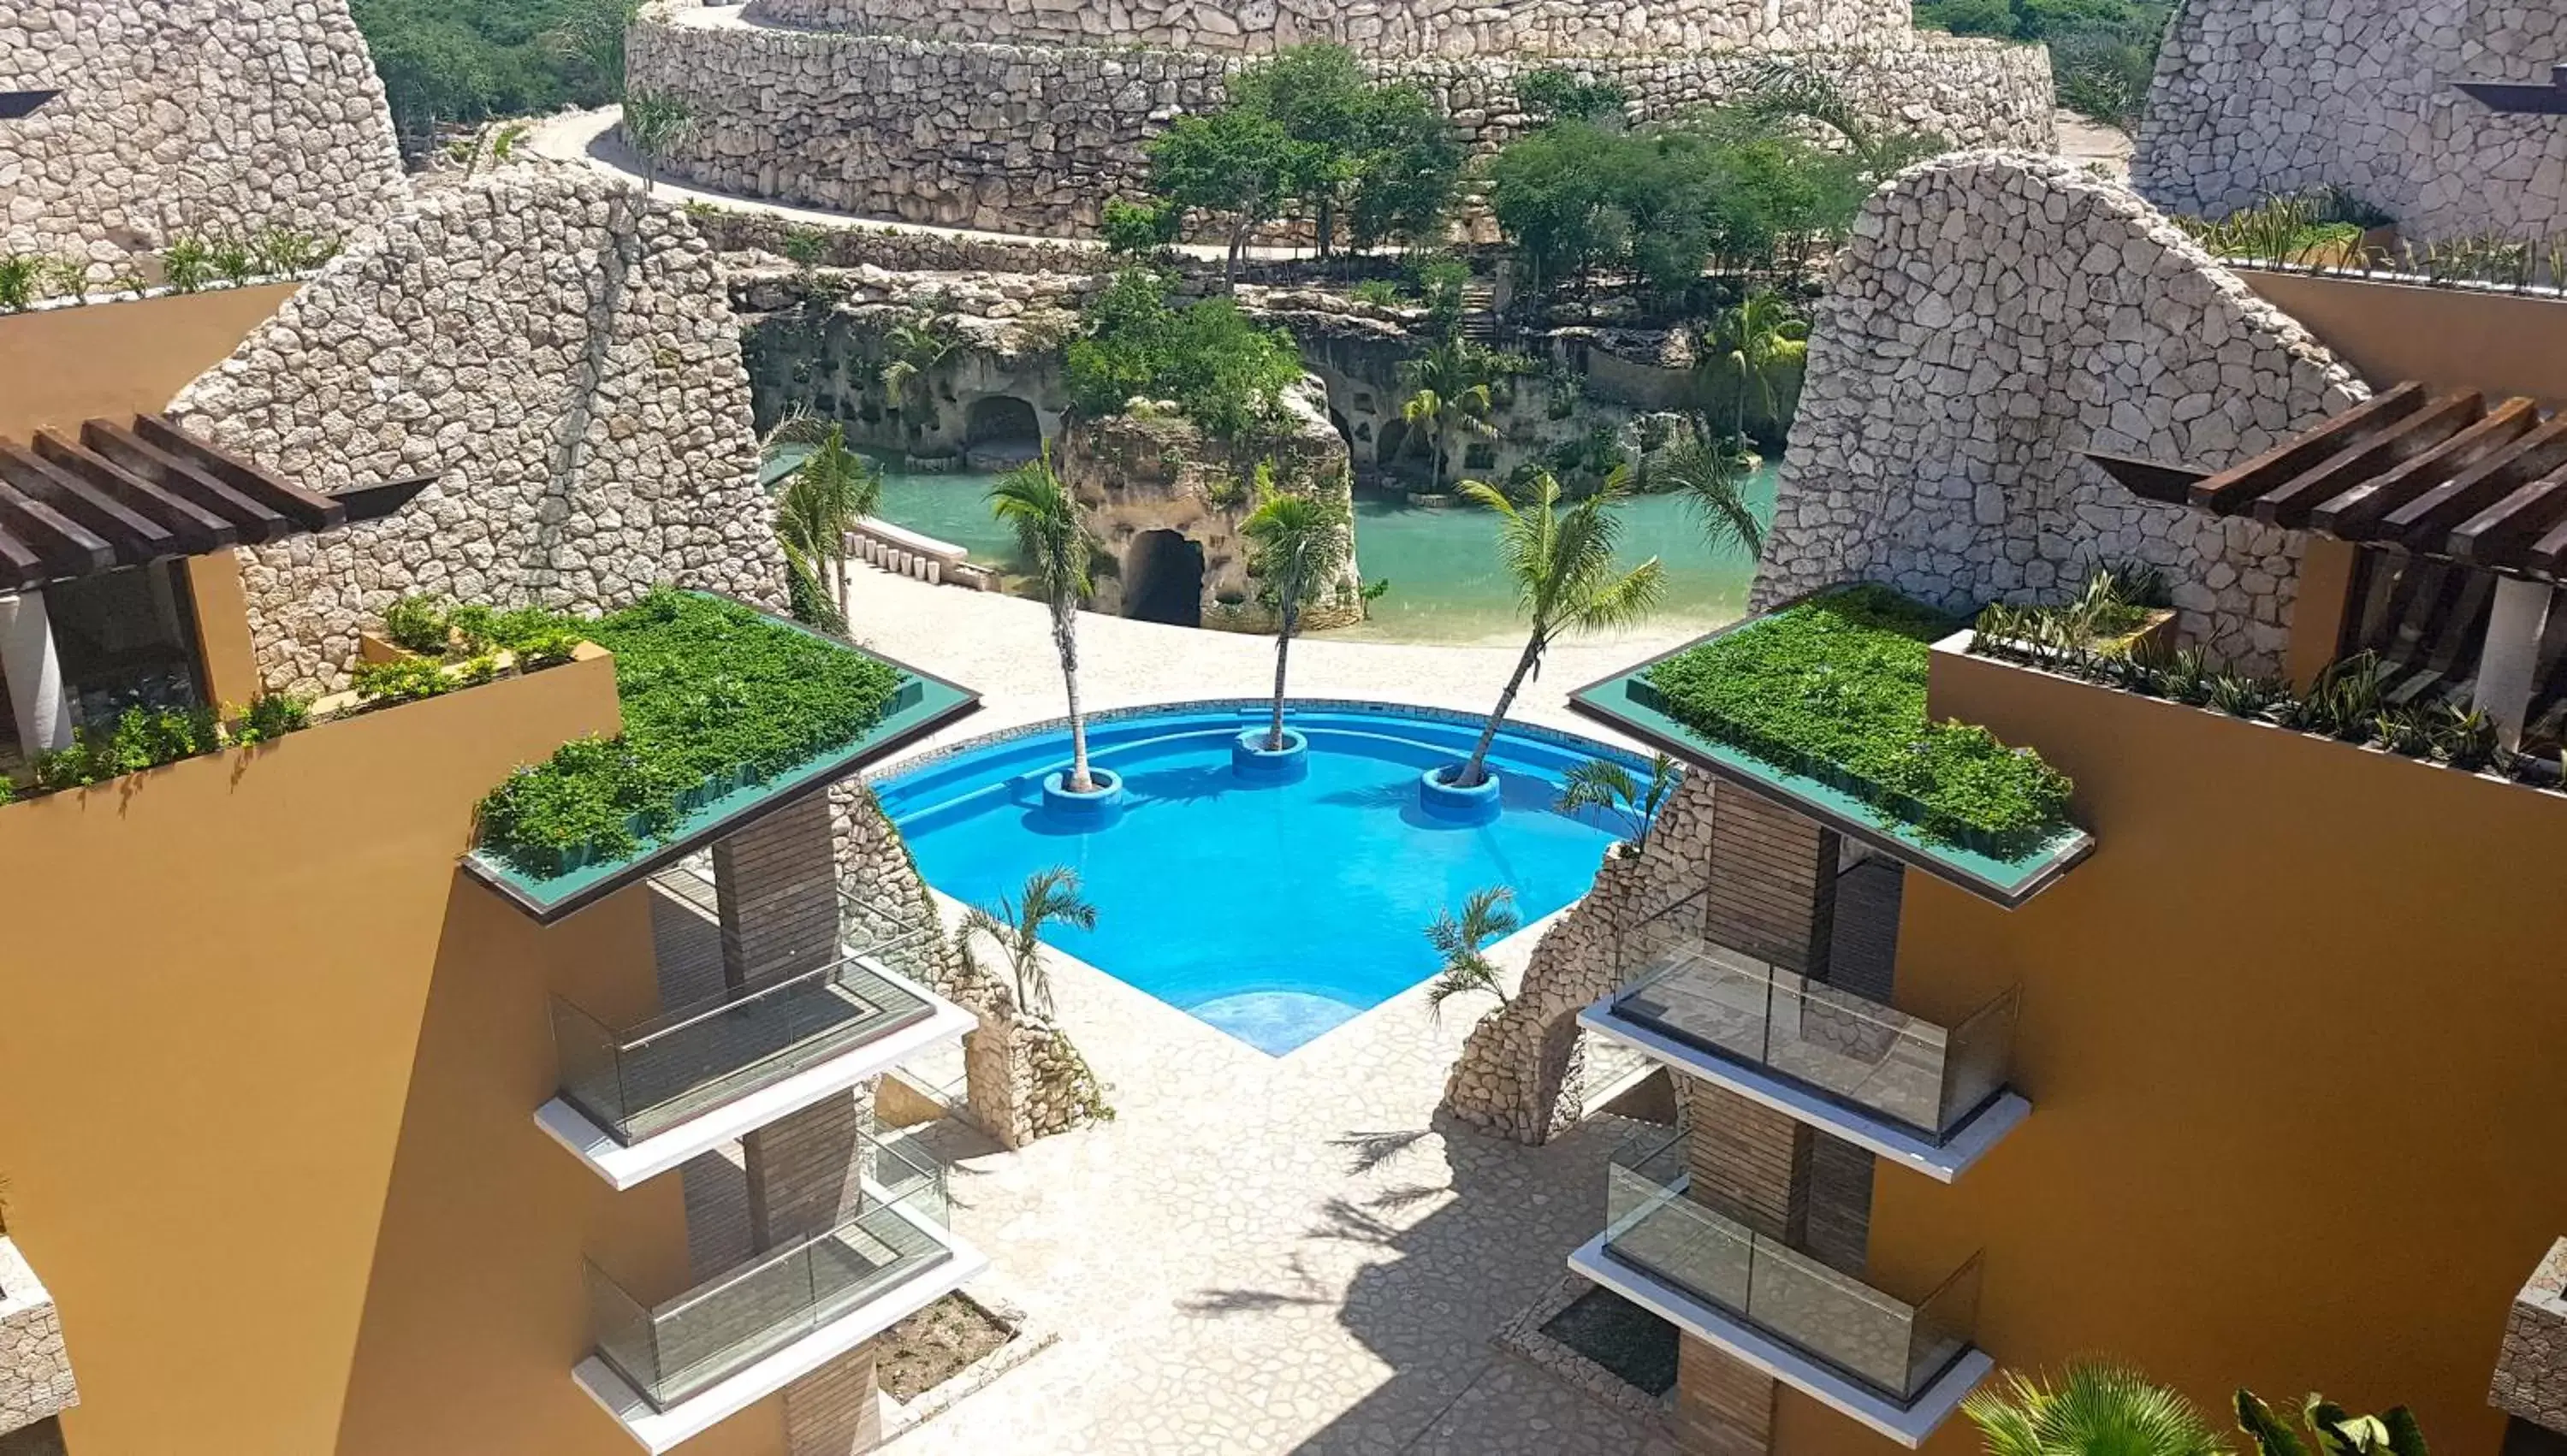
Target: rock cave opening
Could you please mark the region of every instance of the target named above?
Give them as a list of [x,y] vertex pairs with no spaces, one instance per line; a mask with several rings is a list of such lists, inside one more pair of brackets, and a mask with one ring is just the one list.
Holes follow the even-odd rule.
[[972,401],[966,409],[965,447],[971,463],[977,468],[1007,468],[1038,456],[1041,446],[1041,428],[1035,408],[1027,400],[1011,395],[990,395]]
[[1122,564],[1123,614],[1126,618],[1190,627],[1201,627],[1204,560],[1202,545],[1172,529],[1153,529],[1140,533],[1126,550]]

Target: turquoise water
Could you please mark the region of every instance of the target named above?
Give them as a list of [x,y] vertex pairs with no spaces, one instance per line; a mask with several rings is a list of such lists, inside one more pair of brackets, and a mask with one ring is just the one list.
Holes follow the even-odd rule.
[[[1310,771],[1299,783],[1253,785],[1234,776],[1229,747],[1242,728],[1265,723],[1264,708],[1190,707],[1090,724],[1091,760],[1124,776],[1127,810],[1113,827],[1083,834],[1060,826],[1040,807],[1039,780],[1069,760],[1066,730],[1031,731],[966,750],[877,784],[882,804],[902,829],[929,883],[974,905],[1015,896],[1027,876],[1058,864],[1074,868],[1098,914],[1094,931],[1053,928],[1045,942],[1268,1053],[1282,1056],[1437,972],[1440,962],[1423,929],[1480,887],[1509,885],[1526,924],[1563,908],[1587,890],[1605,849],[1623,831],[1590,813],[1565,816],[1554,807],[1562,776],[1576,763],[1613,750],[1582,740],[1513,728],[1501,732],[1491,757],[1503,785],[1501,816],[1486,827],[1458,827],[1427,817],[1416,804],[1421,773],[1464,758],[1479,725],[1387,709],[1294,709],[1288,722],[1310,739]],[[1453,1005],[1454,1015],[1476,1017],[1492,1003],[1478,996]]]
[[[1520,632],[1513,593],[1495,557],[1496,520],[1485,512],[1467,508],[1417,507],[1368,495],[1356,502],[1358,561],[1366,582],[1388,579],[1391,589],[1372,604],[1371,620],[1332,639],[1452,643],[1513,642]],[[1716,551],[1707,543],[1691,506],[1674,496],[1640,496],[1621,505],[1625,554],[1634,561],[1655,553],[1668,569],[1668,592],[1658,620],[1662,626],[1710,629],[1742,617],[1755,559],[1733,548]],[[1012,537],[991,519],[984,497],[992,477],[970,473],[920,474],[887,471],[882,514],[894,522],[967,548],[974,560],[1003,566],[1013,554]],[[1757,471],[1750,499],[1770,519],[1777,471],[1771,464]]]

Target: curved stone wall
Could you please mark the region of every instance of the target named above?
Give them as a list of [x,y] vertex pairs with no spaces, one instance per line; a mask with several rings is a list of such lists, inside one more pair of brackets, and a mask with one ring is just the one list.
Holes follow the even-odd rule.
[[[899,220],[988,229],[1059,233],[1093,228],[1105,199],[1139,194],[1147,169],[1141,146],[1176,115],[1217,105],[1237,58],[1186,52],[965,44],[645,17],[628,36],[628,71],[637,86],[683,97],[697,124],[666,164],[666,174],[713,189]],[[1830,74],[1868,115],[1939,132],[1961,146],[2047,147],[2053,142],[2053,91],[2045,52],[1993,41],[1921,40],[1895,45],[1783,53],[1735,48],[1686,56],[1554,62],[1436,59],[1380,63],[1376,73],[1420,84],[1441,102],[1476,149],[1499,146],[1525,125],[1514,91],[1516,76],[1551,63],[1618,81],[1635,97],[1644,119],[1714,103],[1735,92],[1762,66],[1783,54]]]
[[52,89],[62,93],[26,119],[0,124],[0,249],[88,256],[105,276],[182,232],[245,234],[273,225],[348,236],[383,219],[403,191],[403,173],[382,89],[345,0],[34,0],[0,7],[0,91]]
[[948,0],[929,6],[914,0],[750,0],[749,18],[779,25],[928,39],[1049,46],[1128,45],[1225,54],[1261,54],[1304,42],[1337,42],[1378,58],[1579,55],[1637,55],[1734,46],[1835,47],[1895,40],[1912,27],[1910,0],[1664,0],[1644,6],[1594,0],[1129,0],[1111,5],[1075,0]]
[[2083,458],[2087,448],[2215,470],[2258,454],[2367,395],[2364,386],[2295,322],[2261,300],[2132,192],[2048,157],[1973,152],[1921,164],[1869,200],[1814,320],[1807,381],[1753,601],[1758,608],[1841,580],[1869,579],[1956,611],[1990,600],[2054,600],[2093,564],[2141,560],[2165,570],[2187,633],[2218,658],[2261,672],[2279,664],[2301,543],[2290,532],[2138,499]]
[[269,688],[309,692],[342,688],[357,629],[401,593],[421,590],[496,604],[607,610],[663,582],[714,589],[780,608],[784,575],[762,489],[737,330],[716,256],[679,208],[645,202],[636,191],[570,171],[509,171],[426,196],[330,265],[172,407],[190,429],[319,489],[433,474],[438,479],[397,516],[338,532],[241,550],[254,644]]
[[2134,160],[2133,181],[2145,196],[2171,210],[2219,216],[2274,193],[2340,184],[2397,215],[2410,238],[2491,230],[2542,234],[2567,222],[2567,117],[2500,115],[2454,89],[2459,80],[2548,81],[2550,64],[2567,60],[2567,10],[2550,0],[2446,0],[2433,4],[2352,0],[2188,0],[2162,52]]

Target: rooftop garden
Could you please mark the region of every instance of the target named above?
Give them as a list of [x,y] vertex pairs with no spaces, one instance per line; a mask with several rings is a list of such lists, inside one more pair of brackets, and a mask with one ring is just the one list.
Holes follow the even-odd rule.
[[632,606],[576,628],[613,655],[625,731],[618,737],[571,741],[542,763],[521,766],[483,799],[479,809],[479,856],[527,880],[555,880],[593,870],[601,875],[694,826],[711,823],[774,790],[798,786],[894,725],[939,715],[964,701],[961,693],[728,599],[662,589]]
[[1962,846],[2009,861],[2039,851],[2073,829],[2066,816],[2072,783],[2028,748],[2009,748],[1981,727],[1927,721],[1926,688],[1930,645],[1961,623],[1877,586],[1860,585],[1813,598],[1662,660],[1644,671],[1630,697],[1701,735],[1791,774],[1805,775],[1854,795],[1884,821],[1910,828],[1929,843]]

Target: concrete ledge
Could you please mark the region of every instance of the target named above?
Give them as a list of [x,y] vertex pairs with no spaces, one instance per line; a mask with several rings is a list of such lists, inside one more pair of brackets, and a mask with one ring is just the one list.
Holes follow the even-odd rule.
[[79,1404],[80,1399],[56,1308],[49,1293],[11,1240],[0,1236],[0,1436],[16,1431]]

